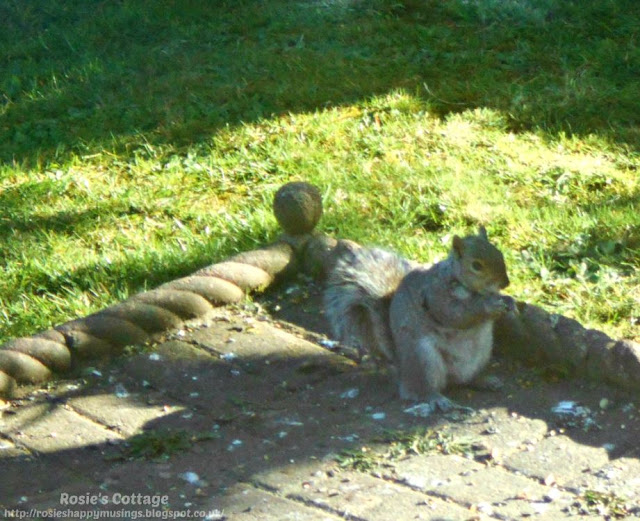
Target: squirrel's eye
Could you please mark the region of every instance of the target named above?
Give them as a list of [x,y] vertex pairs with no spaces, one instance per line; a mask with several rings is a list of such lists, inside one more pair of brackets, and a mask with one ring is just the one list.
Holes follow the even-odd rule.
[[483,268],[483,263],[477,260],[474,260],[471,264],[472,269],[477,272],[481,271]]

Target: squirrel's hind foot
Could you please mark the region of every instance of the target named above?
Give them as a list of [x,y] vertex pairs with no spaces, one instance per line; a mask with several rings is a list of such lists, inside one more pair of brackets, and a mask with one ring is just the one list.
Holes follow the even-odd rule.
[[437,411],[445,413],[453,410],[457,410],[469,413],[475,413],[474,409],[460,405],[439,393],[432,393],[422,402],[414,405],[404,410],[405,413],[420,417],[428,417]]

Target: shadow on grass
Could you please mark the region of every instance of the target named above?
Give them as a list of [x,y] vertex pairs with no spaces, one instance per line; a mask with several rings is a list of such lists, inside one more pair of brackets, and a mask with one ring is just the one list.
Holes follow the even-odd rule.
[[145,143],[183,145],[209,141],[218,128],[281,113],[318,110],[328,106],[352,103],[395,89],[404,89],[426,100],[440,114],[484,106],[507,113],[513,129],[540,128],[549,132],[604,133],[621,142],[638,143],[640,52],[635,44],[635,24],[640,17],[640,4],[631,0],[453,1],[428,0],[242,1],[203,2],[81,1],[68,2],[37,0],[26,5],[20,2],[4,2],[0,7],[3,29],[0,39],[0,162],[33,165],[64,161],[71,154],[90,155],[105,150],[127,150]]

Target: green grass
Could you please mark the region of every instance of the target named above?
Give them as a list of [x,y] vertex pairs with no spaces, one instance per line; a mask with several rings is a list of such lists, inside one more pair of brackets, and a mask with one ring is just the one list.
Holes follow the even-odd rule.
[[472,460],[477,451],[482,450],[480,446],[472,439],[456,439],[449,433],[442,430],[431,430],[422,427],[406,431],[389,431],[374,441],[372,446],[367,445],[343,451],[335,457],[339,468],[368,473],[374,472],[385,466],[391,466],[396,462],[415,455],[444,454],[456,454]]
[[395,249],[409,257],[430,262],[444,255],[453,233],[466,233],[483,222],[505,252],[512,278],[511,294],[617,335],[638,339],[640,220],[638,208],[640,49],[637,45],[640,5],[634,0],[374,0],[178,2],[9,0],[0,4],[0,117],[0,340],[29,334],[95,310],[241,250],[272,240],[278,233],[270,208],[272,195],[284,181],[303,179],[316,183],[325,195],[326,212],[321,227],[330,233]]
[[162,429],[164,430],[149,430],[133,436],[126,443],[122,448],[120,453],[111,457],[111,459],[137,459],[160,460],[167,460],[175,454],[189,450],[197,442],[209,440],[218,438],[217,434],[208,432],[193,433],[179,430]]
[[629,518],[634,514],[640,512],[640,507],[632,505],[631,501],[612,492],[605,493],[593,490],[586,490],[582,495],[585,505],[580,505],[582,511],[586,513],[590,513],[602,515],[609,519],[625,519]]

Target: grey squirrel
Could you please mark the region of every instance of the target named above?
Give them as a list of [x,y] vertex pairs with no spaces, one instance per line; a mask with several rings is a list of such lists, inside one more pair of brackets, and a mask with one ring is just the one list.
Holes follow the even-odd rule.
[[489,240],[485,228],[480,226],[478,234],[461,238],[455,235],[449,257],[429,267],[413,264],[393,253],[378,248],[361,248],[347,244],[347,249],[330,272],[324,298],[325,313],[335,336],[343,343],[357,347],[361,356],[369,354],[390,368],[398,380],[400,397],[407,400],[428,401],[443,409],[453,405],[439,393],[450,383],[463,384],[471,382],[487,364],[491,355],[493,340],[493,322],[504,313],[515,310],[515,301],[510,297],[498,293],[510,284],[503,255]]

